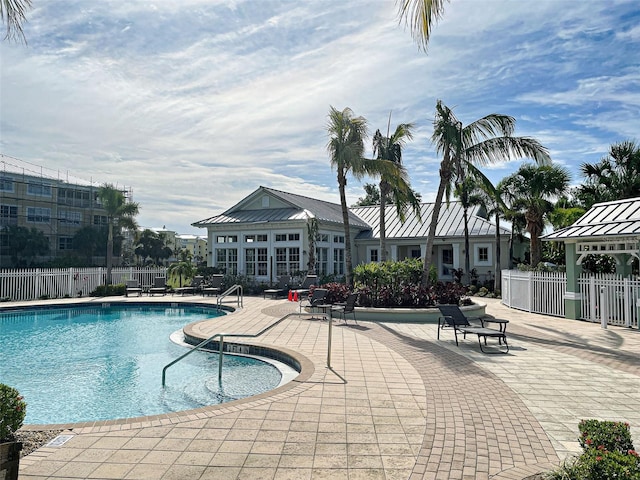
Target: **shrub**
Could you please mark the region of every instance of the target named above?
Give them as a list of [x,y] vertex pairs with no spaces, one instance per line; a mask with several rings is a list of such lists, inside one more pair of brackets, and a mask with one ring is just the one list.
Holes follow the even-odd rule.
[[328,290],[327,297],[325,301],[329,304],[333,304],[339,302],[345,302],[349,294],[349,290],[345,283],[340,283],[336,282],[332,282],[323,285],[320,287]]
[[90,293],[91,296],[101,297],[108,296],[124,296],[126,288],[124,284],[115,284],[111,285],[99,285],[95,290]]
[[579,440],[584,452],[576,459],[567,462],[555,471],[549,473],[546,478],[550,480],[587,480],[591,479],[606,480],[612,479],[623,480],[640,480],[640,457],[633,447],[628,423],[620,422],[589,420],[582,420],[578,426],[581,433]]
[[579,424],[579,430],[581,434],[579,440],[582,447],[585,451],[590,448],[597,449],[601,447],[610,452],[616,451],[621,453],[625,453],[634,448],[632,443],[629,425],[628,423],[609,421],[590,420],[582,420]]
[[16,389],[0,383],[0,443],[13,440],[15,432],[22,426],[26,413],[26,404]]

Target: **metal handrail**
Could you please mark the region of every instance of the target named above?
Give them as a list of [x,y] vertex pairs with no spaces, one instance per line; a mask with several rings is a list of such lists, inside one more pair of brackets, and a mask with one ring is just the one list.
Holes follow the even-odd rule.
[[207,339],[201,342],[196,346],[191,349],[165,366],[162,371],[162,386],[165,387],[166,373],[167,369],[175,364],[195,351],[196,351],[217,337],[219,337],[219,359],[218,380],[220,383],[222,376],[222,366],[224,342],[224,337],[247,338],[256,338],[291,316],[300,316],[300,313],[294,312],[286,315],[272,324],[266,327],[256,334],[244,334],[222,333],[216,333]]
[[235,284],[218,296],[217,301],[217,307],[218,311],[221,308],[222,300],[227,296],[235,292],[239,293],[238,294],[237,299],[237,303],[238,307],[243,307],[243,289],[242,285]]

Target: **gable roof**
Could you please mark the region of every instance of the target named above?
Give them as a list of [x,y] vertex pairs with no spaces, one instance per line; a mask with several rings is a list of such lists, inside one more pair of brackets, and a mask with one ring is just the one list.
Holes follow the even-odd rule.
[[[385,219],[386,235],[387,239],[414,238],[427,238],[434,206],[434,203],[421,203],[420,215],[421,221],[412,212],[408,212],[404,224],[400,220],[394,205],[387,205],[385,211]],[[450,202],[449,204],[443,203],[439,216],[436,234],[437,238],[450,237],[464,237],[464,219],[463,214],[464,210],[460,202]],[[380,206],[368,206],[366,207],[354,207],[350,210],[372,226],[370,230],[362,232],[356,238],[361,239],[369,239],[380,238]],[[496,227],[493,223],[479,215],[480,207],[469,207],[468,212],[468,226],[470,236],[494,236]],[[506,228],[500,226],[500,233],[508,235],[510,231]]]
[[[341,205],[260,186],[258,189],[232,207],[220,214],[191,224],[198,227],[205,227],[209,225],[232,223],[263,223],[300,220],[304,221],[311,217],[327,223],[342,224],[342,212]],[[287,206],[280,208],[243,209],[264,194],[276,198]],[[350,212],[350,225],[362,229],[369,229],[369,225]]]
[[588,238],[592,239],[596,237],[607,238],[640,235],[640,197],[595,204],[571,226],[563,228],[541,237],[545,240],[557,240],[577,238]]

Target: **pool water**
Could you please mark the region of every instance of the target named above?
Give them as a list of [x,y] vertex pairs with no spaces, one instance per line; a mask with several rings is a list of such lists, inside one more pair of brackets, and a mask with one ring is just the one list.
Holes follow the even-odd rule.
[[273,365],[254,358],[224,355],[222,384],[218,382],[218,353],[195,352],[167,370],[166,388],[161,385],[163,367],[185,352],[185,348],[171,341],[169,336],[189,323],[221,315],[214,308],[113,305],[0,312],[0,382],[16,388],[24,397],[27,404],[26,424],[65,423],[146,416],[190,409],[251,396],[278,387],[282,373]]

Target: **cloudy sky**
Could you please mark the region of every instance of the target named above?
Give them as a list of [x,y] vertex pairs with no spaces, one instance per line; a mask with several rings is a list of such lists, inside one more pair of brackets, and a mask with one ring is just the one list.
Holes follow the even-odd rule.
[[[636,0],[623,1],[579,0],[452,0],[433,32],[427,55],[417,49],[408,31],[398,24],[394,0],[79,0],[34,0],[25,29],[28,45],[0,42],[0,152],[50,173],[129,187],[140,206],[139,224],[148,227],[163,227],[183,233],[205,233],[190,224],[223,211],[262,185],[338,203],[337,181],[328,161],[326,124],[329,107],[349,108],[368,119],[371,133],[386,129],[390,111],[392,130],[398,122],[415,122],[416,135],[403,154],[413,187],[429,202],[437,190],[439,160],[430,141],[436,100],[441,99],[465,124],[491,113],[509,114],[517,119],[516,135],[535,137],[550,149],[553,160],[571,170],[574,183],[580,183],[579,164],[597,162],[613,143],[627,139],[640,140],[640,3]],[[495,182],[516,170],[521,160],[494,166],[485,172]],[[353,204],[363,193],[361,182],[350,181],[347,200]]]

